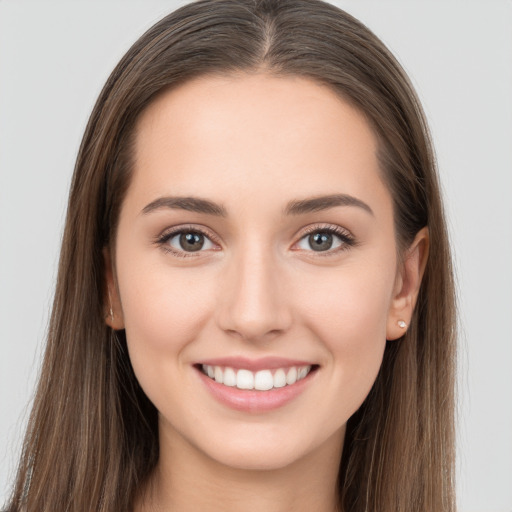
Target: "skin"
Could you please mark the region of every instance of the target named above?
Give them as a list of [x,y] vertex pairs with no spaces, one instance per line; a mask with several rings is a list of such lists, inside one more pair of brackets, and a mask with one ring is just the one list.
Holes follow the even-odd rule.
[[[138,122],[134,174],[121,210],[113,262],[106,250],[107,280],[114,316],[106,318],[111,327],[126,330],[130,358],[140,384],[159,411],[160,460],[144,499],[139,499],[136,510],[211,511],[332,511],[336,509],[336,480],[347,420],[362,404],[377,376],[386,343],[404,335],[398,320],[410,321],[427,255],[428,232],[421,231],[398,266],[391,196],[383,181],[376,156],[377,140],[363,116],[329,89],[307,79],[257,73],[199,78],[163,94],[145,110]],[[255,414],[231,409],[215,400],[203,385],[193,364],[201,360],[240,355],[252,359],[273,356],[304,360],[319,366],[300,396],[276,410]],[[292,215],[283,213],[290,201],[342,193],[361,200],[371,211],[357,205],[339,205],[313,212]],[[208,199],[225,208],[225,217],[162,206],[144,214],[145,206],[166,195]],[[179,226],[208,233],[203,248],[182,259],[168,248],[185,253],[177,237],[159,244],[161,234]],[[312,248],[305,229],[336,227],[355,242],[351,245],[334,235],[334,248],[321,252]]]

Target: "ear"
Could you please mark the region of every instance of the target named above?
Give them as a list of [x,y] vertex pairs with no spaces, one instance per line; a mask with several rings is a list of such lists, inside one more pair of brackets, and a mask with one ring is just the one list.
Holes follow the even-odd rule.
[[124,320],[119,293],[112,263],[110,250],[106,247],[103,250],[105,273],[105,295],[103,303],[104,303],[105,321],[108,326],[115,330],[119,330],[124,329]]
[[397,275],[392,301],[388,316],[387,329],[386,336],[388,340],[394,340],[399,338],[404,335],[412,317],[428,257],[429,243],[429,235],[428,228],[426,227],[418,232],[410,247],[406,250],[402,267]]

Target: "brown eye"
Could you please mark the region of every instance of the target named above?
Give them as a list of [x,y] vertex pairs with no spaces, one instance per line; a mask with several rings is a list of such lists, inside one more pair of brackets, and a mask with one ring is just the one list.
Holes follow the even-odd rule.
[[299,241],[297,245],[299,249],[309,252],[324,253],[332,254],[355,245],[355,241],[350,232],[338,226],[331,227],[319,227],[315,229],[310,229]]
[[168,246],[171,251],[177,254],[182,253],[191,253],[214,248],[214,245],[208,236],[198,231],[188,230],[183,230],[181,231],[176,231],[165,236],[160,242],[161,243]]
[[199,233],[182,233],[179,237],[179,242],[182,249],[186,251],[194,252],[199,250],[203,247],[205,242],[205,236]]
[[310,247],[315,251],[324,251],[328,250],[332,247],[333,243],[333,235],[330,233],[322,232],[319,232],[309,235],[308,240]]

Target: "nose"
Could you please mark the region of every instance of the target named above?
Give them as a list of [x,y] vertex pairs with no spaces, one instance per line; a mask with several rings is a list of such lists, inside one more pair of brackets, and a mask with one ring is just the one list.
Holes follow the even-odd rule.
[[217,321],[220,328],[227,333],[247,341],[254,342],[270,341],[289,329],[292,318],[290,304],[290,298],[287,294],[282,271],[268,251],[262,249],[253,251],[248,250],[243,252],[229,262],[222,277],[222,282],[219,288],[219,298],[217,312]]

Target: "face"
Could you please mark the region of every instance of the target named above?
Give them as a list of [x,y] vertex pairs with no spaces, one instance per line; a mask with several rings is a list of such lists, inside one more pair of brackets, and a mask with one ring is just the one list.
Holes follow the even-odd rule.
[[142,114],[137,127],[134,175],[121,210],[115,250],[115,281],[109,280],[115,308],[114,328],[125,328],[131,361],[140,384],[158,410],[160,435],[166,442],[185,445],[210,459],[235,468],[280,468],[330,444],[341,445],[346,422],[365,399],[378,373],[387,339],[402,335],[396,322],[407,315],[402,294],[403,278],[398,274],[392,202],[376,158],[376,139],[363,116],[325,87],[303,78],[277,78],[262,74],[200,78],[162,95]]

